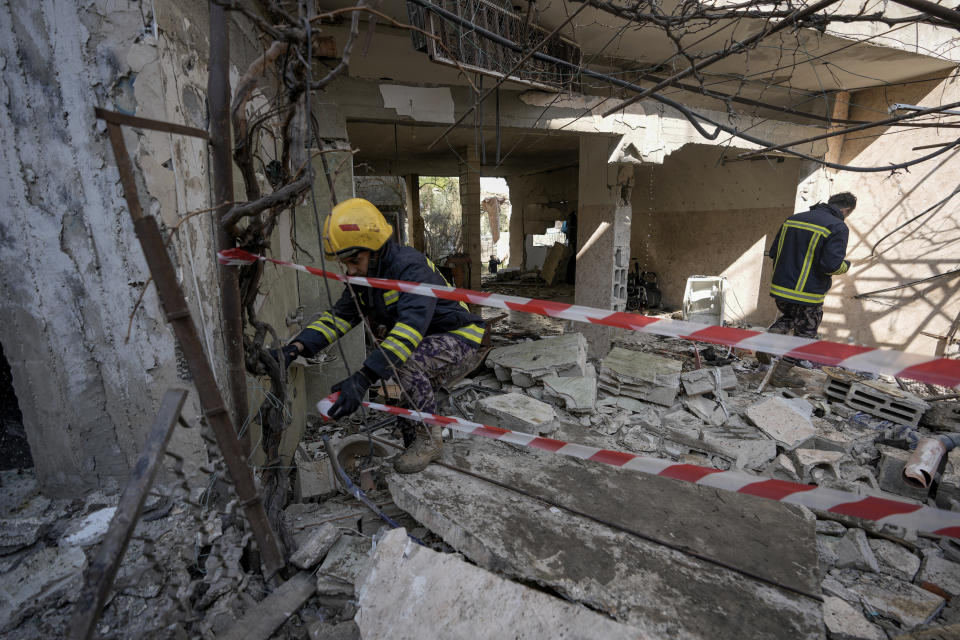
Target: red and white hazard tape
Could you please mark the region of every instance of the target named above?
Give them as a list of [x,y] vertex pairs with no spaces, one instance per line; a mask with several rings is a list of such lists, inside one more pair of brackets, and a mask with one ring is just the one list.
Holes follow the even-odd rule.
[[[611,465],[648,474],[661,476],[787,503],[799,504],[814,509],[903,527],[917,531],[960,539],[960,513],[882,498],[862,495],[786,481],[759,477],[733,471],[725,471],[642,456],[620,451],[601,449],[489,426],[459,418],[444,416],[364,401],[363,406],[379,411],[453,429],[461,432]],[[338,394],[334,394],[317,403],[318,410],[325,418]]]
[[521,297],[488,293],[459,288],[386,279],[346,276],[327,271],[257,255],[238,249],[219,251],[218,260],[225,265],[246,265],[261,260],[335,280],[352,284],[399,291],[436,298],[454,300],[485,306],[532,313],[545,316],[687,339],[788,356],[834,366],[842,366],[850,369],[891,375],[949,387],[960,387],[960,361],[883,349],[734,328],[645,316],[640,314],[597,309],[589,307]]

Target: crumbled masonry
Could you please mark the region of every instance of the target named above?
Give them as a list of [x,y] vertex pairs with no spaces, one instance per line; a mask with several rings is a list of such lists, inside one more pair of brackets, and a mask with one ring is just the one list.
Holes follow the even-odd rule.
[[[391,531],[367,507],[340,492],[324,449],[310,428],[295,453],[291,489],[294,500],[284,511],[284,525],[293,538],[291,565],[304,572],[280,592],[245,563],[251,537],[236,519],[228,519],[212,504],[201,511],[177,499],[177,490],[161,488],[172,500],[151,498],[146,520],[140,523],[99,626],[101,633],[160,635],[191,617],[195,637],[222,638],[242,620],[256,637],[378,637],[390,624],[429,629],[502,628],[544,635],[551,629],[610,627],[603,637],[662,637],[673,632],[691,638],[882,638],[960,622],[960,544],[919,536],[909,530],[812,512],[807,509],[458,434],[445,444],[442,462],[410,476],[391,473],[390,457],[376,457],[366,477],[358,472],[368,449],[366,438],[354,434],[359,420],[337,423],[337,442],[349,443],[357,459],[343,459],[357,483],[374,482],[367,495],[406,530]],[[697,465],[960,509],[960,451],[949,452],[937,483],[928,491],[905,485],[901,475],[908,447],[931,428],[888,422],[824,395],[828,375],[816,370],[801,372],[808,384],[800,396],[774,388],[755,393],[765,369],[748,353],[735,353],[731,362],[697,369],[687,341],[653,337],[621,342],[608,357],[588,363],[579,333],[501,345],[483,373],[463,381],[441,412],[505,428]],[[31,478],[4,471],[1,478],[8,495],[0,505],[1,632],[12,638],[38,638],[67,623],[70,601],[117,498],[97,493],[81,504],[41,499]],[[509,596],[549,614],[516,618],[496,605]],[[424,617],[392,618],[426,600],[450,603]],[[378,432],[377,456],[394,454],[388,430]],[[292,610],[264,610],[271,595]],[[464,605],[490,600],[489,608]],[[419,583],[440,591],[416,591]]]

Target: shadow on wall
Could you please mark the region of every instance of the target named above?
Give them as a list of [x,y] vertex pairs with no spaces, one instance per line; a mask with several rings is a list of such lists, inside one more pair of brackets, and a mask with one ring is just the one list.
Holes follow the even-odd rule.
[[658,274],[664,305],[680,309],[687,278],[694,275],[722,275],[728,278],[728,302],[725,315],[728,321],[744,320],[754,325],[768,325],[776,318],[776,309],[767,292],[772,264],[764,255],[782,221],[792,214],[802,162],[790,159],[782,161],[762,160],[720,163],[721,156],[732,157],[739,151],[702,145],[688,145],[666,158],[663,165],[642,165],[637,168],[632,203],[631,257],[639,260],[641,270],[652,270]]
[[[854,264],[848,276],[837,280],[825,304],[826,309],[836,308],[840,311],[824,318],[825,335],[862,343],[934,354],[957,353],[957,346],[949,339],[957,337],[960,320],[960,273],[930,280],[925,280],[960,268],[960,150],[951,150],[936,158],[901,171],[872,173],[833,173],[833,191],[850,190],[859,198],[857,210],[847,221],[852,233],[848,253]],[[865,131],[845,137],[840,162],[861,167],[882,166],[915,158],[936,149],[916,148],[953,142],[957,135],[956,129],[898,127]],[[888,108],[895,103],[929,106],[960,100],[960,87],[949,80],[924,78],[909,84],[855,92],[851,97],[850,118],[863,120],[880,119],[888,115]],[[854,295],[872,294],[859,298]]]

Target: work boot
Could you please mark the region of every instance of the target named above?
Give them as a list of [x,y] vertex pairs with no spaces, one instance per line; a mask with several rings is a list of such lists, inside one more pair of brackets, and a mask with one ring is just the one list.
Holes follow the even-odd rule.
[[794,364],[785,360],[781,359],[775,363],[770,379],[770,384],[777,387],[796,388],[803,388],[806,384],[803,379],[796,376],[789,375],[789,371],[793,368]]
[[396,458],[394,462],[394,468],[399,473],[406,474],[419,472],[426,468],[430,462],[440,458],[442,450],[442,435],[440,426],[432,426],[428,434],[423,428],[417,430],[416,438],[411,446]]

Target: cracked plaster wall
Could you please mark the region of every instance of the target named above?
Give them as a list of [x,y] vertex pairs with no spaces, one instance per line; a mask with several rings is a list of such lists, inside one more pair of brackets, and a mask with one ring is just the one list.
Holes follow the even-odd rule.
[[[151,14],[153,3],[99,1],[82,4],[46,0],[18,10],[6,3],[0,10],[0,160],[4,169],[0,184],[4,213],[0,220],[0,278],[5,303],[0,309],[0,338],[7,354],[42,490],[50,496],[76,495],[126,475],[140,448],[164,392],[173,385],[192,391],[183,414],[193,422],[199,413],[194,391],[151,284],[125,338],[132,309],[149,276],[132,227],[103,123],[94,120],[95,105],[206,129],[207,12],[205,4],[182,2],[157,4],[158,15]],[[126,143],[135,164],[142,206],[168,231],[184,213],[210,206],[205,143],[167,134],[124,129]],[[170,253],[219,380],[223,380],[211,217],[200,214],[181,226]],[[170,447],[187,458],[188,472],[206,459],[198,430],[177,429]],[[251,45],[237,36],[233,48]]]

